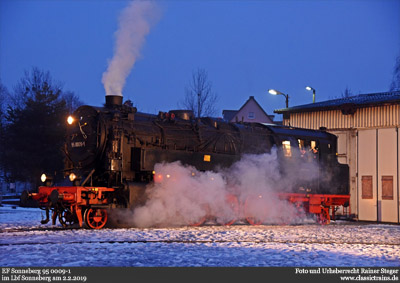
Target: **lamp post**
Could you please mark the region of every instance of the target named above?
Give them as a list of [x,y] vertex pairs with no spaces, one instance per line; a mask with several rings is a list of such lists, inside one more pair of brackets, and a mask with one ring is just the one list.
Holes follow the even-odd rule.
[[313,92],[313,103],[315,103],[315,93],[316,93],[315,89],[309,86],[306,86],[306,90],[310,90],[308,91],[312,90]]
[[283,95],[285,97],[286,101],[286,108],[290,107],[289,106],[289,95],[281,92],[277,90],[273,89],[269,89],[269,93],[273,95]]

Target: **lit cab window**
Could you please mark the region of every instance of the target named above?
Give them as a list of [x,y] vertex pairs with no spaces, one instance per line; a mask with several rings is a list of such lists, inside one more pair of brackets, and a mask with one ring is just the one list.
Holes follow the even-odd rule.
[[282,146],[283,152],[285,157],[291,157],[292,155],[291,150],[290,141],[282,141]]
[[305,142],[304,140],[298,139],[299,148],[301,156],[302,157],[304,157],[307,151],[306,152]]
[[317,142],[315,141],[311,141],[311,150],[314,154],[318,153],[318,151]]
[[204,155],[204,159],[202,159],[206,162],[211,162],[211,156],[209,155]]

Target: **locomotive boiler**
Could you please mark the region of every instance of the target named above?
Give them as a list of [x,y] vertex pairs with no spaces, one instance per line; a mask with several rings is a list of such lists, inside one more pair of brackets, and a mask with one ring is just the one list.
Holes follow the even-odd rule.
[[[329,213],[334,211],[336,206],[347,206],[349,201],[348,166],[337,163],[336,152],[336,136],[323,131],[310,130],[256,123],[227,123],[220,119],[206,118],[195,118],[191,111],[180,110],[161,112],[157,115],[142,113],[128,103],[122,104],[122,96],[106,96],[105,107],[81,106],[68,118],[68,128],[65,145],[65,175],[72,183],[67,186],[53,186],[45,174],[42,180],[46,185],[39,188],[38,192],[30,195],[46,211],[47,219],[41,222],[46,224],[50,219],[50,211],[54,225],[57,218],[63,226],[71,226],[78,223],[81,228],[84,222],[88,228],[98,229],[104,227],[108,219],[108,212],[115,208],[133,208],[146,203],[146,185],[154,181],[156,177],[154,170],[156,163],[180,161],[183,165],[192,165],[201,172],[230,166],[245,154],[259,154],[271,152],[272,148],[276,148],[280,162],[280,171],[285,175],[297,170],[294,160],[307,158],[316,165],[315,169],[317,177],[312,180],[298,180],[296,184],[289,188],[284,188],[278,192],[279,196],[311,213],[318,215],[322,223],[329,223]],[[249,217],[250,224],[259,224],[253,218]]]

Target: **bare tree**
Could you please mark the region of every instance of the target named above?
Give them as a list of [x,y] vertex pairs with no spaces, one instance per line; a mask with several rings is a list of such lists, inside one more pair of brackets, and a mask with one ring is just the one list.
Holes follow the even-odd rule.
[[393,77],[392,82],[390,87],[390,91],[400,91],[400,55],[399,55],[396,60],[396,62],[395,67],[393,73]]
[[347,98],[353,96],[352,90],[347,86],[345,90],[344,91],[343,93],[342,91],[342,98]]
[[203,69],[199,68],[195,71],[193,71],[191,80],[189,84],[185,89],[185,97],[182,103],[182,106],[189,110],[192,110],[196,117],[212,116],[216,114],[216,109],[215,104],[217,100],[217,96],[212,90],[212,83],[208,79],[208,73]]
[[75,93],[70,91],[66,91],[61,95],[64,100],[65,100],[67,109],[68,109],[69,113],[73,113],[79,106],[83,105],[83,103],[77,95],[75,95]]
[[8,91],[6,87],[2,84],[1,79],[0,80],[0,123],[2,122],[5,114],[6,108],[6,102],[8,95]]

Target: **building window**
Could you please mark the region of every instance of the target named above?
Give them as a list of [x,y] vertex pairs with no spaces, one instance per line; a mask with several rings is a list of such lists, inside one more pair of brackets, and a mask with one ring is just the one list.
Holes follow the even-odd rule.
[[361,180],[362,182],[362,199],[373,199],[373,193],[372,180],[372,176],[362,176]]
[[382,176],[382,200],[393,200],[393,176]]
[[248,119],[255,119],[255,113],[253,112],[249,112],[248,115]]

